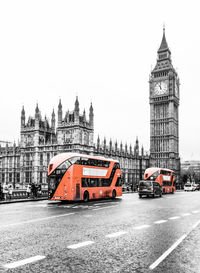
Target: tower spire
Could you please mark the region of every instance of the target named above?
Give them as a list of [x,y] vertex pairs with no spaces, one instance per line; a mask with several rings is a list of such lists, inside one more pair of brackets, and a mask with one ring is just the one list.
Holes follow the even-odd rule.
[[168,51],[171,53],[168,46],[165,35],[165,24],[163,27],[163,35],[162,40],[160,46],[158,50],[158,54],[159,53],[169,50]]

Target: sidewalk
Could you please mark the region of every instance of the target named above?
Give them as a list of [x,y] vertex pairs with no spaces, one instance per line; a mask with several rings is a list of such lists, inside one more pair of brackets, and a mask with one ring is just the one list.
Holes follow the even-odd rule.
[[0,200],[0,205],[3,204],[16,203],[20,202],[24,202],[37,201],[46,200],[48,199],[47,196],[46,197],[42,197],[32,198],[34,197],[28,198],[23,198],[25,199],[21,198],[23,199],[17,198],[19,199],[14,199]]

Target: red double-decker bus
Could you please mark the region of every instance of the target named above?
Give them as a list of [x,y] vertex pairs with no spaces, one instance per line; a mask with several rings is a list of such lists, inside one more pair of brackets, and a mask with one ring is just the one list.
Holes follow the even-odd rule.
[[145,170],[144,176],[144,180],[149,180],[158,182],[162,187],[163,193],[173,193],[176,191],[175,184],[175,175],[173,170],[168,169],[164,168],[153,167]]
[[115,198],[117,196],[122,196],[121,171],[120,166],[118,161],[101,157],[87,155],[74,153],[63,153],[53,157],[50,162],[48,166],[48,198],[51,200],[82,200],[87,201],[90,199],[95,199],[107,197]]

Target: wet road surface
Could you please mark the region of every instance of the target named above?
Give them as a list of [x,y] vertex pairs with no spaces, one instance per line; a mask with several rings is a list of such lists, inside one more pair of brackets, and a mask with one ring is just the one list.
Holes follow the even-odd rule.
[[0,272],[158,272],[182,272],[200,272],[200,192],[177,192],[173,194],[165,195],[161,198],[145,198],[139,199],[137,193],[124,194],[121,198],[91,201],[87,203],[67,203],[44,201],[0,205],[0,246]]

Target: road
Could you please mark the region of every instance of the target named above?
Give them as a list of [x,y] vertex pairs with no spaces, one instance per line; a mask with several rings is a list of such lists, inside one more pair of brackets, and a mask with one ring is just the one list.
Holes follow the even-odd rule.
[[177,192],[173,194],[165,195],[161,198],[145,198],[139,199],[137,193],[124,194],[121,198],[91,201],[87,203],[63,203],[44,200],[44,201],[0,205],[0,272],[129,272],[167,272],[171,273],[200,272],[200,192]]

